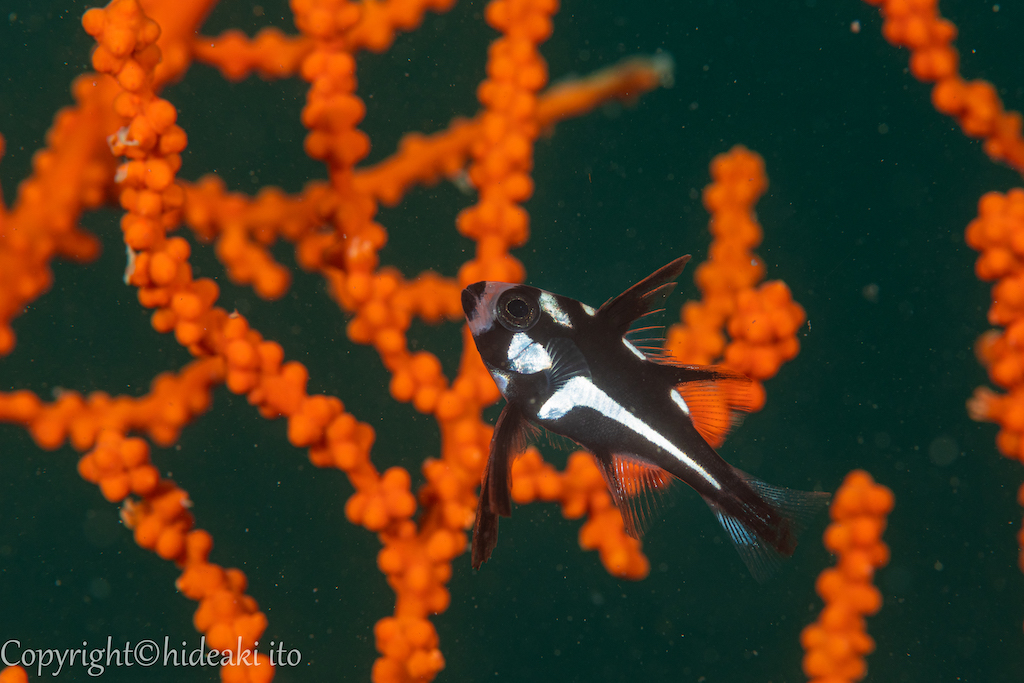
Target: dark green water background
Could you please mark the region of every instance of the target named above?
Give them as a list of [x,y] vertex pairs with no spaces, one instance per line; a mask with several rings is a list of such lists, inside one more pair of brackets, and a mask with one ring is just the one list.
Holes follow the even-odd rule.
[[[963,402],[985,378],[971,347],[986,325],[988,285],[977,282],[963,232],[982,194],[1021,183],[1015,172],[996,166],[928,102],[929,89],[906,74],[907,54],[882,41],[877,11],[859,1],[565,2],[544,52],[553,78],[594,70],[632,54],[668,51],[676,58],[676,87],[647,95],[633,108],[612,107],[564,124],[537,144],[531,242],[517,252],[535,285],[597,304],[680,253],[703,259],[710,239],[699,197],[711,157],[741,142],[765,156],[771,189],[756,207],[767,236],[760,250],[771,278],[785,279],[808,312],[800,356],[768,384],[768,407],[747,419],[722,450],[727,460],[775,484],[834,490],[849,469],[864,467],[898,496],[888,533],[893,563],[878,575],[886,606],[869,624],[879,646],[868,662],[872,681],[1019,681],[1024,667],[1024,578],[1016,566],[1020,467],[996,455],[994,427],[969,421]],[[435,619],[448,665],[438,681],[801,681],[799,631],[819,610],[813,579],[831,560],[819,543],[823,515],[779,577],[763,587],[752,580],[700,499],[680,486],[644,542],[653,570],[645,582],[619,582],[577,544],[578,521],[565,521],[554,504],[516,508],[491,562],[475,573],[464,555],[455,562],[451,608]],[[352,489],[340,472],[317,470],[285,440],[285,423],[264,421],[241,399],[221,389],[210,412],[186,429],[177,447],[155,451],[155,461],[190,493],[198,523],[215,537],[213,561],[242,568],[270,624],[266,637],[302,651],[299,667],[279,670],[278,681],[367,680],[374,656],[372,624],[392,611],[393,596],[375,565],[378,540],[344,520],[343,506]],[[0,426],[0,640],[19,639],[29,648],[64,648],[156,638],[196,645],[192,603],[174,591],[175,567],[135,545],[97,489],[77,477],[74,451],[41,452],[20,428]],[[125,265],[115,211],[106,209],[82,220],[105,241],[104,255],[90,266],[56,263],[54,288],[14,322],[19,346],[0,362],[0,389],[29,388],[48,398],[56,387],[142,395],[156,372],[181,367],[189,358],[172,338],[157,334],[121,277]],[[237,308],[311,370],[310,390],[333,393],[379,432],[373,457],[379,468],[402,463],[420,481],[419,462],[439,451],[434,421],[390,400],[376,354],[346,341],[345,322],[316,278],[301,273],[286,298],[270,305],[227,283],[209,248],[199,247],[192,263],[222,285],[222,306]],[[303,85],[300,81],[227,83],[210,68],[195,66],[184,82],[165,90],[191,139],[181,176],[192,179],[216,170],[232,188],[248,192],[270,183],[294,192],[323,169],[301,153]],[[391,153],[403,131],[438,131],[456,114],[472,114],[491,32],[476,1],[429,20],[385,55],[359,57],[359,92],[367,101],[373,161]],[[78,23],[87,3],[4,3],[0,24],[0,129],[8,140],[0,180],[9,203],[58,107],[68,104],[70,79],[87,68],[90,42]],[[392,237],[381,257],[411,274],[430,267],[452,276],[470,244],[454,232],[454,215],[473,199],[447,184],[413,191],[403,206],[380,214]],[[1020,5],[944,1],[941,11],[960,27],[964,74],[996,82],[1009,108],[1024,108]],[[292,25],[284,5],[233,3],[216,8],[203,31]],[[409,337],[454,368],[459,342],[457,326],[415,327]],[[216,680],[216,670],[108,669],[108,681]],[[696,291],[685,274],[669,313]],[[81,668],[62,680],[87,680]],[[544,448],[559,465],[566,455]]]

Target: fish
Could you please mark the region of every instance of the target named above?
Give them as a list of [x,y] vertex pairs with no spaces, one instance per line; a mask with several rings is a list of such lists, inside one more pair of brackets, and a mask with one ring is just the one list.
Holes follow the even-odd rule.
[[753,383],[745,375],[721,366],[686,365],[677,362],[660,346],[643,345],[634,335],[659,328],[637,327],[637,322],[658,311],[691,257],[678,257],[596,309],[576,300],[523,284],[483,281],[469,285],[461,292],[461,303],[478,352],[506,402],[496,422],[481,485],[472,542],[472,565],[476,570],[489,559],[497,543],[499,517],[511,515],[511,464],[541,428],[571,440],[594,456],[629,536],[640,539],[653,516],[658,495],[672,480],[679,479],[702,496],[757,582],[768,580],[783,559],[794,554],[797,536],[829,501],[830,493],[793,490],[768,484],[728,464],[716,451],[739,415],[753,408]]

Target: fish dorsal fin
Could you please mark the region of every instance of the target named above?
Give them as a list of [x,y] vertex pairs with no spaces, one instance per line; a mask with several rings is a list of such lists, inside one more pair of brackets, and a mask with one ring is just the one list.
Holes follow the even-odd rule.
[[[626,331],[625,338],[638,347],[643,344],[657,344],[659,348],[664,343],[665,337],[665,325],[652,325],[644,327],[633,327]],[[652,311],[644,315],[650,315],[660,311]]]
[[674,260],[656,271],[617,296],[605,302],[597,312],[597,317],[607,321],[622,337],[627,331],[631,323],[657,307],[670,293],[690,256],[686,255]]
[[547,342],[545,349],[550,359],[551,367],[547,370],[552,394],[575,377],[591,377],[591,372],[588,364],[582,352],[575,343],[569,337],[554,337]]
[[742,418],[741,413],[748,412],[757,406],[758,388],[747,376],[720,366],[675,366],[678,381],[675,388],[685,404],[685,409],[694,426],[707,443],[714,448],[721,446],[727,434]]
[[608,456],[597,456],[598,461],[612,497],[622,516],[626,533],[637,540],[642,537],[654,515],[660,495],[672,480],[671,475],[662,468],[649,464],[629,453],[615,453]]
[[[665,363],[666,360],[671,361],[672,357],[664,348],[665,338],[665,325],[655,325],[642,327],[631,327],[624,336],[624,340],[629,342],[635,348],[641,352],[649,360],[659,363]],[[652,315],[658,311],[647,312],[644,317]]]

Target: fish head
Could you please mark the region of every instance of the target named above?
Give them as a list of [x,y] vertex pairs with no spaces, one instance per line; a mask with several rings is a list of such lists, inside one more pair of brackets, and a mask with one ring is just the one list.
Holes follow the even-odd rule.
[[576,325],[573,320],[588,315],[584,306],[577,301],[525,285],[488,281],[472,284],[462,291],[462,305],[477,348],[485,364],[505,398],[509,399],[516,380],[549,370],[553,365],[548,350],[553,339],[574,336]]

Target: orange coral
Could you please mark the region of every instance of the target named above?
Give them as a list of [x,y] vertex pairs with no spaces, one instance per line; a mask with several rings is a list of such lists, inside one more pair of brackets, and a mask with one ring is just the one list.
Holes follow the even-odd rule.
[[[388,235],[374,219],[377,201],[396,201],[409,186],[456,173],[472,158],[469,174],[481,201],[462,215],[459,227],[478,241],[478,257],[464,268],[462,277],[522,278],[522,266],[506,252],[527,238],[527,214],[517,205],[531,194],[532,142],[542,127],[587,111],[608,98],[630,99],[671,79],[666,59],[634,60],[558,88],[545,99],[537,99],[548,75],[535,46],[550,34],[555,2],[495,1],[487,9],[486,20],[505,34],[490,50],[488,78],[479,91],[486,111],[466,125],[457,123],[422,146],[410,137],[397,155],[368,170],[354,168],[370,148],[368,138],[357,127],[366,110],[355,93],[355,49],[385,50],[397,29],[413,28],[426,9],[445,10],[450,1],[368,3],[314,0],[293,3],[300,38],[264,32],[251,41],[231,32],[216,41],[192,36],[211,4],[200,1],[182,8],[155,1],[115,0],[107,8],[87,11],[82,26],[98,40],[92,62],[98,72],[75,87],[80,105],[62,115],[50,149],[37,156],[37,175],[24,183],[0,240],[0,354],[15,345],[8,322],[49,285],[48,263],[57,253],[87,259],[95,256],[95,239],[74,227],[80,212],[114,196],[126,211],[120,223],[131,258],[125,280],[135,286],[156,330],[170,333],[198,359],[176,376],[158,376],[149,395],[136,399],[65,392],[48,405],[29,392],[0,393],[0,420],[24,424],[42,447],[57,448],[67,439],[84,452],[79,471],[111,501],[123,501],[122,517],[139,544],[180,566],[179,591],[199,603],[193,622],[213,647],[255,643],[267,625],[239,571],[208,563],[212,539],[194,526],[188,494],[152,466],[146,441],[125,436],[129,430],[145,431],[159,445],[173,444],[185,423],[208,408],[211,388],[223,382],[268,418],[287,417],[289,442],[307,449],[312,463],[345,471],[356,490],[344,508],[348,519],[377,533],[383,545],[377,562],[396,594],[395,616],[381,620],[375,632],[380,655],[372,670],[376,681],[430,680],[445,665],[436,631],[427,617],[447,609],[451,561],[464,550],[490,431],[479,412],[499,396],[467,336],[459,376],[449,382],[433,353],[410,351],[404,336],[412,320],[461,319],[458,282],[427,272],[410,281],[393,269],[379,267],[378,254]],[[271,257],[268,247],[281,237],[295,243],[299,264],[324,275],[331,294],[353,316],[347,331],[354,342],[374,345],[392,376],[391,395],[438,419],[442,435],[442,458],[424,463],[427,485],[414,497],[409,472],[397,467],[380,474],[368,458],[375,432],[348,412],[336,397],[307,394],[308,371],[238,315],[216,306],[220,290],[210,278],[194,279],[188,242],[165,234],[184,220],[203,240],[216,240],[216,252],[233,281],[250,285],[263,298],[278,298],[289,288],[290,274]],[[255,69],[268,78],[297,72],[311,84],[302,119],[308,130],[306,152],[327,164],[329,181],[312,183],[296,198],[269,188],[253,199],[229,193],[215,176],[190,184],[176,178],[187,141],[173,105],[156,94],[165,83],[180,76],[194,57],[217,66],[234,79]],[[267,680],[273,669],[260,663],[222,668],[223,680]],[[412,521],[419,502],[428,509],[418,522]]]
[[[738,145],[727,153],[716,156],[711,165],[712,183],[704,189],[704,203],[711,215],[709,229],[714,239],[709,249],[708,260],[698,266],[694,279],[702,293],[702,301],[685,303],[681,313],[682,322],[668,329],[666,347],[678,361],[686,363],[709,364],[724,357],[724,364],[755,380],[750,409],[759,410],[764,404],[764,391],[761,382],[774,376],[783,362],[794,359],[800,348],[795,334],[805,321],[804,309],[792,300],[788,287],[781,281],[766,282],[754,288],[764,276],[764,263],[752,250],[760,244],[763,234],[752,208],[768,186],[762,157]],[[727,347],[724,329],[732,338]]]
[[28,677],[26,672],[22,666],[9,666],[0,671],[0,683],[28,683]]
[[837,683],[862,679],[868,673],[864,657],[874,651],[874,641],[867,634],[864,616],[875,615],[882,606],[882,595],[872,583],[875,570],[889,562],[889,548],[880,540],[895,500],[891,490],[874,482],[867,472],[856,470],[848,474],[830,506],[831,523],[824,533],[824,545],[838,558],[836,567],[822,571],[816,583],[816,590],[826,604],[818,620],[804,629],[801,635],[801,643],[806,651],[803,662],[804,673],[813,681],[821,683]]
[[[966,404],[971,419],[996,423],[1000,429],[996,438],[997,449],[1005,456],[1024,463],[1024,259],[1024,189],[1015,188],[1004,194],[990,191],[979,200],[978,217],[967,226],[966,239],[968,245],[980,252],[975,268],[978,279],[997,282],[992,289],[992,303],[988,315],[989,323],[1005,328],[982,333],[976,344],[976,355],[995,385],[1008,391],[1001,395],[985,387],[978,387]],[[1017,537],[1019,549],[1018,562],[1024,572],[1024,531]],[[1017,502],[1024,507],[1024,484],[1018,489]]]
[[579,546],[586,550],[597,550],[605,567],[611,574],[625,579],[636,580],[646,577],[649,572],[649,562],[640,549],[640,542],[626,534],[623,520],[612,500],[598,467],[589,453],[579,451],[572,454],[563,473],[559,473],[541,458],[533,448],[513,463],[512,474],[512,498],[521,505],[538,500],[559,502],[565,518],[574,519],[587,515],[588,519],[579,532]]
[[988,371],[990,380],[1010,393],[1000,396],[985,388],[979,388],[967,406],[973,419],[995,422],[1001,427],[996,443],[1001,453],[1015,459],[1023,459],[1022,440],[1024,433],[1024,338],[1024,289],[1024,259],[1024,190],[1017,188],[1005,194],[989,192],[978,203],[979,216],[968,225],[965,238],[969,246],[980,252],[975,269],[979,279],[996,282],[992,289],[993,301],[988,317],[991,324],[1003,326],[1005,330],[1000,333],[988,333],[978,340],[976,354]]
[[879,6],[885,20],[882,31],[884,36],[891,44],[911,49],[910,71],[920,82],[935,83],[932,93],[932,102],[937,110],[956,119],[967,136],[984,139],[984,150],[993,161],[1002,162],[1024,174],[1024,138],[1021,133],[1024,120],[1019,112],[1006,112],[994,86],[985,80],[966,81],[959,75],[959,54],[951,44],[957,34],[956,26],[938,14],[937,0],[865,0],[870,4]]
[[[976,276],[983,281],[995,281],[987,322],[1004,328],[983,333],[976,342],[975,353],[993,383],[1009,392],[1003,395],[979,386],[967,403],[967,412],[973,420],[993,422],[1000,426],[995,442],[1001,454],[1024,463],[1024,272],[1024,189],[1014,188],[1005,193],[988,192],[978,201],[978,216],[967,225],[965,242],[980,253],[975,265]],[[910,71],[920,82],[935,82],[931,98],[935,109],[956,119],[967,136],[984,139],[983,149],[993,161],[1004,163],[1024,174],[1024,117],[1017,111],[1006,112],[994,86],[985,80],[964,81],[959,72],[959,54],[952,44],[958,32],[954,24],[938,15],[937,0],[865,0],[880,7],[884,18],[883,35],[892,44],[911,49]],[[1024,533],[1020,533],[1018,563],[1024,572]],[[1017,501],[1024,507],[1024,485],[1018,490]]]
[[[392,374],[392,396],[438,418],[443,438],[442,456],[424,464],[428,484],[414,496],[407,471],[395,467],[380,475],[368,458],[374,432],[331,397],[307,395],[305,367],[284,361],[284,350],[234,315],[209,315],[216,291],[190,278],[188,243],[173,238],[138,254],[133,275],[158,330],[171,331],[200,358],[175,376],[160,377],[143,399],[63,392],[50,404],[27,392],[0,393],[0,420],[24,424],[41,446],[54,449],[67,439],[84,452],[81,470],[109,500],[129,497],[123,512],[145,546],[183,563],[179,587],[201,602],[197,628],[256,633],[263,628],[240,573],[205,564],[210,537],[193,528],[185,492],[153,481],[144,442],[125,436],[133,430],[160,444],[173,443],[184,424],[207,408],[210,387],[221,382],[251,400],[266,417],[287,416],[291,442],[307,448],[313,463],[345,470],[356,489],[345,510],[350,519],[380,534],[384,547],[376,559],[399,597],[395,616],[381,619],[374,633],[381,656],[374,673],[377,679],[430,678],[443,664],[437,633],[423,614],[446,604],[450,559],[461,552],[475,503],[474,486],[485,455],[490,429],[479,419],[478,406],[495,400],[497,392],[471,352],[464,355],[458,376],[449,383],[431,353],[410,353],[403,338],[412,317],[431,321],[459,317],[456,281],[428,273],[408,281],[395,270],[377,267],[376,256],[384,237],[372,221],[376,202],[395,203],[410,185],[457,175],[481,137],[482,115],[429,137],[409,136],[398,153],[374,167],[357,168],[359,105],[346,97],[350,68],[343,55],[360,47],[384,50],[396,30],[415,26],[424,3],[364,2],[356,18],[349,3],[296,2],[296,13],[309,12],[306,34],[287,38],[268,31],[250,40],[234,32],[213,40],[192,36],[212,1],[173,3],[142,1],[143,9],[160,28],[158,64],[151,44],[132,58],[125,32],[111,40],[103,58],[123,82],[91,74],[74,82],[75,106],[60,113],[11,211],[0,208],[0,356],[15,347],[9,321],[50,286],[49,262],[57,255],[89,261],[95,254],[96,240],[77,226],[78,215],[116,197],[127,205],[126,234],[145,241],[154,222],[183,220],[215,247],[231,278],[271,299],[288,288],[289,272],[274,262],[268,247],[280,237],[295,243],[300,265],[325,276],[337,301],[356,316],[348,330],[354,341],[375,345]],[[232,79],[256,70],[264,78],[296,73],[321,41],[343,43],[326,46],[326,80],[310,65],[311,82],[341,102],[310,101],[311,147],[333,163],[330,183],[313,183],[293,197],[269,187],[254,198],[227,192],[216,176],[191,184],[175,178],[174,130],[165,150],[131,159],[133,143],[163,136],[172,130],[171,109],[128,97],[115,109],[114,100],[150,69],[153,91],[184,72],[192,58],[217,66]],[[937,107],[957,117],[966,132],[986,138],[985,151],[1020,168],[1019,118],[1005,112],[990,85],[956,78],[955,28],[937,17],[934,2],[886,2],[887,37],[914,49],[913,74],[938,82],[932,94]],[[729,358],[724,330],[733,337],[732,361],[754,376],[767,375],[792,352],[803,314],[780,287],[730,289],[724,309],[701,305],[685,307],[686,335],[678,327],[676,345],[684,358]],[[1016,329],[1019,220],[1006,208],[1019,202],[1014,192],[984,198],[979,220],[995,237],[979,259],[978,276],[1000,281],[997,318],[1007,329],[979,340],[979,355],[1006,396],[979,391],[971,415],[1000,422],[999,450],[1020,458],[1024,415],[1013,392],[1021,374]],[[600,548],[606,567],[635,567],[640,549],[604,548],[617,526],[588,457],[574,454],[562,475],[530,453],[517,461],[513,493],[517,501],[561,500],[566,517],[590,516],[580,535],[582,545]],[[535,118],[540,130],[556,120],[555,105],[572,116],[610,97],[627,99],[663,80],[643,63],[634,80],[625,69],[611,69],[619,84],[596,77],[538,94]],[[755,242],[732,254],[750,255],[761,236],[742,188],[756,173],[757,162],[734,179],[740,200],[718,227],[738,225],[739,245],[756,234]],[[496,232],[507,244],[487,248],[501,256],[523,223],[501,224],[513,202],[504,202]],[[113,184],[115,165],[105,138],[127,123],[125,132],[111,141],[129,158]],[[13,668],[0,672],[0,681],[25,681],[24,670]],[[430,512],[416,523],[410,518],[417,503]],[[709,282],[736,284],[710,271]],[[742,276],[755,266],[735,261]],[[842,653],[844,645],[831,642],[828,649]],[[870,641],[853,639],[860,651]]]

